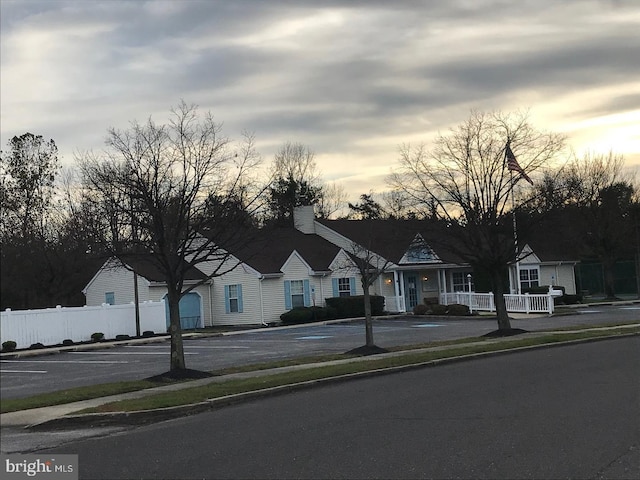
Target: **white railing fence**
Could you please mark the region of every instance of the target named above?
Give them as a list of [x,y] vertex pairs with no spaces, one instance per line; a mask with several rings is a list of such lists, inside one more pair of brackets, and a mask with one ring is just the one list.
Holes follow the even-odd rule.
[[392,312],[405,312],[405,306],[404,297],[400,296],[385,296],[385,310]]
[[[26,348],[33,344],[56,345],[67,339],[78,342],[91,340],[91,334],[98,332],[103,333],[106,339],[114,338],[118,335],[136,336],[135,307],[133,303],[122,305],[104,305],[95,307],[60,307],[36,310],[12,311],[8,309],[0,313],[0,343],[11,340],[17,342],[17,348]],[[144,302],[139,304],[140,316],[140,332],[151,331],[155,333],[166,333],[165,302]]]
[[[552,314],[554,310],[554,297],[558,295],[558,291],[551,290],[546,294],[504,294],[507,311],[515,313],[545,313]],[[440,303],[444,305],[457,304],[468,305],[471,311],[487,311],[491,312],[495,311],[495,306],[493,293],[459,292],[447,293],[440,294]]]

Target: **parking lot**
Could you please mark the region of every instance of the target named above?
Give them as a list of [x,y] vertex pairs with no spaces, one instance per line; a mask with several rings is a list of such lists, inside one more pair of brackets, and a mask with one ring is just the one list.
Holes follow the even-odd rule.
[[[67,352],[23,358],[3,358],[0,362],[0,398],[16,398],[78,386],[145,378],[167,371],[169,367],[169,342],[138,345],[124,345],[98,350]],[[287,328],[267,328],[215,337],[185,339],[185,355],[188,368],[207,371],[230,367],[298,357],[345,352],[364,344],[364,327],[363,320],[325,325],[312,325]],[[374,337],[377,345],[384,347],[481,336],[497,328],[495,319],[487,318],[453,319],[422,317],[396,317],[392,319],[374,319]],[[530,331],[573,326],[636,321],[640,322],[640,305],[627,305],[580,308],[570,315],[549,317],[545,316],[512,319],[512,326]]]

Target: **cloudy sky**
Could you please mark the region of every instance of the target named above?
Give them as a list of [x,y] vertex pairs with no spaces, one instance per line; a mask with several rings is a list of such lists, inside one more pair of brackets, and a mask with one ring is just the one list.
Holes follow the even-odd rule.
[[10,137],[29,131],[55,140],[65,163],[72,164],[74,151],[103,149],[107,127],[127,128],[130,119],[166,121],[170,107],[183,99],[213,113],[229,137],[239,138],[242,130],[254,131],[261,154],[268,161],[284,141],[302,142],[316,152],[317,163],[326,180],[341,182],[353,197],[370,190],[384,191],[384,178],[398,161],[398,146],[402,143],[428,142],[437,134],[468,119],[471,109],[511,111],[529,108],[532,124],[541,129],[565,133],[576,152],[613,150],[624,155],[630,168],[640,164],[640,2],[636,0],[438,0],[427,1],[353,0],[277,1],[273,0],[67,1],[0,0],[1,28],[1,142],[4,150]]

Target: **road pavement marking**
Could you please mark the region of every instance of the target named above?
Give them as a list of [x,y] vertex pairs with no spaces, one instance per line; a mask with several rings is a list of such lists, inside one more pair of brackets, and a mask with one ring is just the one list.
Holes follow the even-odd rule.
[[640,307],[620,307],[620,309],[627,310],[640,310]]
[[[123,352],[95,352],[85,351],[87,352],[80,351],[75,352],[69,352],[70,354],[91,355],[167,355],[167,352],[129,352],[131,351]],[[185,355],[198,355],[198,353],[194,353],[184,352]]]
[[30,370],[0,370],[0,374],[5,373],[31,373],[46,374],[47,372],[48,371]]
[[414,325],[415,328],[423,328],[440,327],[444,325],[439,324],[420,324],[418,325]]
[[602,311],[600,310],[578,310],[578,313],[602,313]]
[[316,340],[323,339],[332,338],[331,336],[317,335],[312,335],[310,336],[298,337],[295,339],[300,340]]
[[89,360],[68,361],[48,360],[0,360],[1,363],[40,363],[51,364],[55,363],[70,364],[126,364],[130,362],[126,361],[111,361]]

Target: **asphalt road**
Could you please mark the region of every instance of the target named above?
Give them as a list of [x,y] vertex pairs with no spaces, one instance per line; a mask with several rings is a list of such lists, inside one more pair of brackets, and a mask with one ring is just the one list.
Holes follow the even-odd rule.
[[275,397],[265,398],[207,413],[116,433],[109,436],[73,442],[46,451],[50,453],[79,454],[80,478],[110,479],[133,478],[457,478],[605,478],[640,478],[640,371],[640,337],[630,337],[571,346],[522,352],[330,385]]
[[[169,343],[132,346],[124,346],[96,351],[72,352],[24,358],[0,360],[0,398],[18,398],[78,386],[146,378],[169,370]],[[222,337],[203,338],[185,341],[185,355],[188,368],[208,371],[232,366],[245,365],[296,357],[332,353],[342,353],[364,344],[364,328],[363,321],[322,326],[307,326],[289,329],[264,329],[256,332]],[[374,320],[374,335],[376,343],[383,347],[480,336],[496,329],[496,320],[479,318],[460,320],[424,317],[413,318],[400,317],[389,320]],[[628,321],[640,321],[640,305],[583,307],[571,315],[512,320],[512,327],[533,331],[551,328]]]

